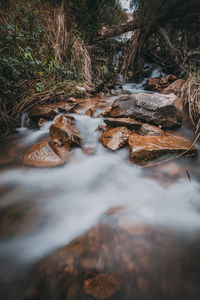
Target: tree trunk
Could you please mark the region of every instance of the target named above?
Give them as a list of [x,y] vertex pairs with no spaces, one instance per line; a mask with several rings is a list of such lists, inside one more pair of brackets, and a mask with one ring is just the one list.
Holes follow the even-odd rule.
[[94,38],[93,40],[94,42],[107,38],[123,34],[124,33],[130,31],[134,31],[144,25],[140,23],[136,20],[133,20],[128,22],[118,25],[120,26],[114,26],[110,28],[107,28],[105,27],[100,30]]

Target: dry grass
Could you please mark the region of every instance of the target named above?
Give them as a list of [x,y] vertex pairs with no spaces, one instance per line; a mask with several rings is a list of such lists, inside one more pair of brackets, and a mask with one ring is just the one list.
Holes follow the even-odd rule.
[[189,116],[192,122],[196,127],[197,132],[200,128],[200,71],[196,71],[198,72],[191,73],[183,86],[181,90],[180,95],[183,100],[183,104],[189,113]]

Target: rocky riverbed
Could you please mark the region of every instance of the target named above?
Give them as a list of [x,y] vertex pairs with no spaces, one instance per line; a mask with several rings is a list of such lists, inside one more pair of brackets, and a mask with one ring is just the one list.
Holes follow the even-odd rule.
[[[199,192],[200,186],[200,177],[199,144],[193,145],[195,137],[194,130],[183,111],[180,100],[169,86],[176,83],[170,76],[166,87],[166,78],[159,81],[156,93],[135,90],[134,95],[127,92],[119,96],[78,99],[70,98],[63,102],[36,106],[24,116],[22,126],[13,136],[1,141],[0,154],[1,167],[0,172],[0,186],[2,198],[0,205],[0,232],[1,236],[0,255],[1,269],[0,273],[1,283],[0,287],[2,299],[65,299],[69,300],[116,299],[188,299],[195,300],[200,297],[199,274],[200,220],[199,216],[200,202]],[[169,87],[169,94],[161,92]]]

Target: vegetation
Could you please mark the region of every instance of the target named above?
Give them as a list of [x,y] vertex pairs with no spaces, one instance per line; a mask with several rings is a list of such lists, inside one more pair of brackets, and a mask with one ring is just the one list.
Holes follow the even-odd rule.
[[[71,1],[63,0],[10,0],[8,1],[1,1],[0,6],[0,111],[1,127],[0,136],[9,134],[12,129],[19,123],[22,113],[36,103],[50,101],[57,98],[57,94],[81,96],[75,92],[75,86],[86,80],[88,84],[92,85],[92,70],[90,58],[87,48],[84,44],[89,42],[96,31],[100,29],[105,24],[109,25],[121,22],[126,19],[126,15],[122,10],[118,2],[114,0],[107,1],[103,0],[94,1],[84,0],[86,1],[76,0]],[[94,73],[99,74],[105,80],[109,80],[113,71],[113,67],[108,57],[108,62],[98,62],[94,67]],[[105,42],[97,46],[100,47],[110,48],[110,42]],[[104,53],[109,51],[101,49]],[[95,57],[95,49],[93,53]]]

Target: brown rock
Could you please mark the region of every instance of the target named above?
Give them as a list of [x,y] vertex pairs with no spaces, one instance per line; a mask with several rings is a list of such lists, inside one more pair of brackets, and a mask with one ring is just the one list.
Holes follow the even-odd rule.
[[41,167],[50,167],[62,165],[64,162],[53,150],[50,146],[48,141],[42,141],[44,142],[40,142],[34,145],[27,151],[23,157],[23,164],[32,166]]
[[156,125],[160,125],[164,128],[172,128],[181,125],[182,121],[182,107],[181,100],[177,98],[174,94],[166,95],[156,93],[152,94],[144,94],[126,95],[121,96],[115,100],[111,108],[111,112],[110,113],[111,117],[120,118],[120,117],[124,118],[125,117],[134,118],[138,120],[144,121],[144,122]]
[[112,129],[104,133],[102,133],[99,139],[102,144],[109,149],[114,151],[119,149],[126,144],[127,141],[130,134],[130,131],[125,127],[119,127]]
[[146,123],[142,125],[138,132],[138,134],[143,135],[157,136],[161,136],[165,135],[163,130],[156,126],[150,125]]
[[95,117],[96,110],[93,106],[92,108],[89,108],[85,113],[85,115],[90,117],[93,118]]
[[86,293],[87,294],[91,295],[95,298],[100,299],[107,299],[117,292],[120,289],[121,285],[121,281],[115,274],[109,273],[103,273],[99,274],[94,277],[88,279],[84,281],[84,289]]
[[170,75],[172,74],[165,76],[164,76],[160,78],[149,78],[145,87],[146,90],[155,91],[159,92],[164,88],[168,87],[171,83],[177,79],[178,78],[174,75]]
[[43,105],[38,105],[33,107],[29,113],[29,117],[35,119],[39,118],[43,118],[49,120],[55,119],[54,118],[55,116],[62,112],[66,113],[70,113],[74,112],[74,111],[77,106],[77,104],[75,103],[58,102],[58,103]]
[[160,91],[161,89],[160,82],[160,78],[149,78],[146,85],[145,84],[145,88],[146,90],[155,91]]
[[[132,134],[129,138],[128,142],[131,150],[130,155],[131,161],[135,162],[151,160],[166,154],[182,154],[191,147],[191,143],[190,141],[180,137],[174,136],[143,136],[136,134]],[[187,152],[187,156],[196,156],[197,154],[197,150],[194,146]]]
[[40,127],[44,126],[44,124],[48,121],[46,119],[42,118],[41,117],[38,121],[37,125]]
[[67,99],[67,102],[70,103],[77,103],[77,99],[73,97],[71,97]]
[[141,128],[142,124],[142,123],[136,120],[129,118],[105,118],[104,121],[107,125],[111,127],[115,127],[124,126],[132,130],[137,130]]
[[160,85],[163,87],[167,87],[168,86],[178,78],[174,75],[170,74],[162,77],[161,77],[160,81]]
[[53,142],[57,143],[58,142],[62,143],[60,144],[63,145],[68,145],[68,144],[72,145],[76,145],[80,146],[81,144],[81,137],[76,127],[72,125],[73,120],[74,118],[73,117],[62,115],[64,116],[59,117],[53,125],[51,125],[50,130],[50,132],[49,132]]
[[68,160],[66,159],[68,158],[70,145],[69,144],[61,145],[57,142],[50,141],[49,144],[53,151],[64,161]]
[[180,91],[182,87],[185,82],[185,80],[181,79],[179,79],[175,81],[166,88],[161,91],[162,94],[167,94],[174,93],[172,94],[178,95],[178,94]]
[[106,108],[104,113],[101,115],[105,117],[110,117],[111,107],[110,106]]

